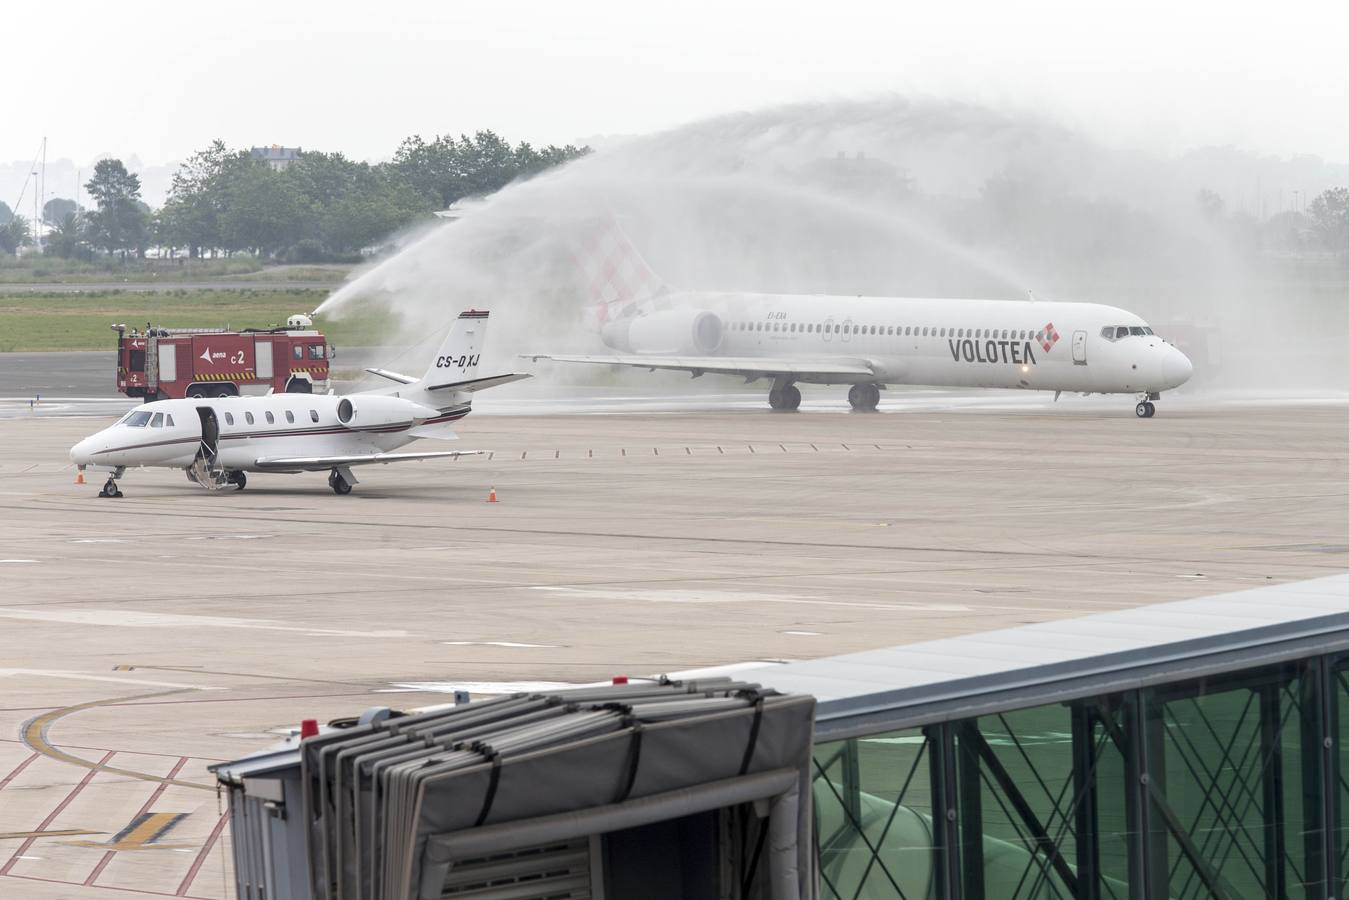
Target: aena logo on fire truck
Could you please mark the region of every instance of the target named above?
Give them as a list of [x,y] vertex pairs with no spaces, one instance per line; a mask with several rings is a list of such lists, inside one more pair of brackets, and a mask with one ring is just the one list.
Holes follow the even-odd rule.
[[436,368],[454,368],[463,369],[467,367],[477,366],[480,354],[468,355],[456,356],[438,356],[436,362]]
[[246,356],[245,352],[241,350],[231,354],[219,351],[212,352],[208,346],[201,356],[202,359],[209,364],[214,365],[217,360],[228,360],[229,363],[236,365],[243,365],[246,361]]

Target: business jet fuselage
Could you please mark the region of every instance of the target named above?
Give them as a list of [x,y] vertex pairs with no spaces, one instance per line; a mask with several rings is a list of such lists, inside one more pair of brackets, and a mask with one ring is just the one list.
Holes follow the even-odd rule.
[[328,470],[330,488],[345,495],[357,481],[351,467],[464,455],[478,451],[394,452],[417,439],[455,440],[456,436],[449,424],[469,414],[475,392],[530,376],[517,374],[478,378],[475,374],[487,325],[487,312],[469,311],[461,314],[421,379],[377,369],[368,370],[396,382],[399,386],[341,396],[293,393],[207,399],[160,400],[139,406],[116,423],[77,443],[69,454],[81,471],[91,467],[110,471],[101,496],[122,496],[116,481],[131,467],[162,467],[184,469],[190,480],[209,488],[230,486],[243,490],[248,472],[293,473]]

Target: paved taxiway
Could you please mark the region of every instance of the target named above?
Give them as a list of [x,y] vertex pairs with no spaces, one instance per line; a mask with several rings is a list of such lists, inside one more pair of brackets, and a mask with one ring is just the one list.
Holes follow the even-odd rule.
[[[1054,405],[1037,397],[961,410],[956,396],[925,404],[917,400],[883,415],[774,414],[758,409],[642,415],[477,415],[462,422],[463,446],[491,450],[484,458],[363,469],[353,495],[334,497],[322,476],[252,476],[246,492],[205,493],[176,472],[129,472],[121,501],[96,499],[100,477],[75,487],[66,449],[103,420],[20,415],[0,421],[0,896],[107,897],[111,888],[197,897],[226,896],[226,834],[205,765],[259,748],[302,717],[328,718],[378,704],[414,706],[443,701],[456,686],[495,691],[516,682],[583,681],[761,659],[803,658],[1340,572],[1349,560],[1349,408],[1339,403],[1221,409],[1167,402],[1153,421],[1136,421],[1127,401]],[[482,502],[495,484],[501,503]]]

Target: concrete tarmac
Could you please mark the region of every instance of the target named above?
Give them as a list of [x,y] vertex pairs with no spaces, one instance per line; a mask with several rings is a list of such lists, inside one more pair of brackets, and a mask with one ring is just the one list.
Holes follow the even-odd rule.
[[76,487],[66,449],[106,419],[24,416],[0,420],[0,896],[229,896],[227,830],[205,765],[260,749],[305,717],[325,720],[376,705],[411,707],[446,701],[456,687],[487,694],[530,683],[575,683],[749,661],[807,658],[1331,574],[1349,562],[1349,422],[1342,402],[1231,408],[1166,402],[1154,420],[1136,421],[1127,398],[1094,404],[961,405],[948,395],[942,403],[892,405],[880,415],[775,414],[751,407],[638,414],[475,415],[461,423],[462,447],[490,450],[484,457],[363,469],[350,497],[334,496],[322,475],[251,475],[246,491],[207,493],[174,471],[129,471],[121,500],[98,500],[99,476]]

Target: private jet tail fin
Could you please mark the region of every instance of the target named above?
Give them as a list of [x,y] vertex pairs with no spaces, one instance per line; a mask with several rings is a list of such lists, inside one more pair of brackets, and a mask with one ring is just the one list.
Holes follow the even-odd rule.
[[425,390],[435,390],[444,385],[474,379],[486,335],[489,312],[485,310],[468,310],[459,314],[427,370],[420,380]]
[[[456,390],[470,393],[531,377],[529,374],[508,374],[480,377],[476,374],[486,334],[489,311],[468,310],[459,315],[429,368],[418,384],[422,391]],[[375,372],[388,378],[395,373]]]

